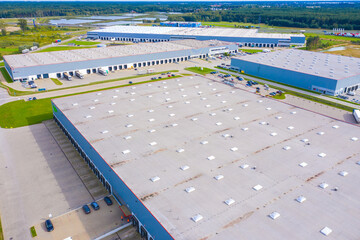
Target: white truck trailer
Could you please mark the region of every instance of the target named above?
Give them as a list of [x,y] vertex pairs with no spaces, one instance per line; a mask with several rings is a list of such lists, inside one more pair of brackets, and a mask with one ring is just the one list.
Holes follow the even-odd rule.
[[353,115],[357,123],[360,123],[360,110],[356,109],[353,110]]

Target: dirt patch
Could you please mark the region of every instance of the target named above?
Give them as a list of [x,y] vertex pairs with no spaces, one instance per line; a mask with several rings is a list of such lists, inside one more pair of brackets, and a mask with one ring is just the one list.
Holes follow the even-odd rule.
[[323,170],[322,172],[320,172],[311,177],[306,180],[306,182],[309,182],[315,179],[325,173]]
[[234,220],[223,226],[223,229],[226,229],[232,227],[237,224],[244,220],[248,219],[254,212],[255,211],[251,211],[247,213],[246,213],[242,216]]
[[11,26],[7,27],[6,26],[6,31],[9,32],[19,31],[20,29],[20,27],[16,27]]

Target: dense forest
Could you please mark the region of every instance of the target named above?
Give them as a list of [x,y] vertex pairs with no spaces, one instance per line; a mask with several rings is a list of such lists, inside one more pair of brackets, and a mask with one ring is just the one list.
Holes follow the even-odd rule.
[[64,16],[97,15],[128,13],[132,11],[137,13],[152,12],[180,12],[183,14],[170,15],[168,20],[175,21],[206,21],[215,22],[226,21],[230,22],[263,23],[273,26],[277,26],[307,28],[321,28],[325,29],[340,28],[344,28],[347,30],[360,30],[360,3],[354,2],[334,2],[330,3],[312,2],[259,2],[255,4],[254,2],[231,2],[218,4],[214,7],[215,2],[185,2],[181,3],[171,2],[154,3],[142,2],[0,2],[0,18],[42,17],[51,16]]

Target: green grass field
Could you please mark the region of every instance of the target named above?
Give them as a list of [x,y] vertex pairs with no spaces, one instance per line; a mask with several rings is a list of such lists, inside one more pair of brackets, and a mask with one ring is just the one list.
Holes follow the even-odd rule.
[[100,42],[95,42],[87,41],[83,41],[71,40],[73,41],[69,41],[63,44],[66,45],[70,43],[72,43],[76,45],[80,45],[84,46],[87,45],[85,46],[92,45],[96,45],[102,43]]
[[4,62],[0,62],[0,67],[3,67],[4,66]]
[[57,85],[63,85],[63,83],[57,79],[55,78],[51,78],[52,81]]
[[0,67],[0,71],[3,76],[5,79],[7,83],[11,83],[13,82],[10,76],[4,67],[2,67],[1,69]]
[[258,49],[238,49],[241,50],[243,52],[252,53],[256,53],[261,52],[264,50]]
[[1,217],[0,219],[0,240],[4,240],[2,228],[1,221]]
[[201,68],[199,67],[188,67],[190,68],[185,68],[185,70],[193,72],[199,74],[203,75],[210,74],[208,73],[215,71],[212,69],[206,68],[204,67],[201,71]]
[[161,81],[169,79],[181,77],[181,75],[177,75],[174,77],[170,77],[154,80],[150,80],[131,84],[127,84],[119,86],[115,86],[106,88],[93,90],[84,92],[67,95],[59,96],[52,98],[47,98],[29,101],[19,100],[11,102],[5,104],[0,106],[0,116],[2,116],[0,119],[0,127],[5,128],[14,128],[36,124],[52,118],[53,117],[52,112],[51,99],[62,97],[75,95],[118,88],[132,85],[136,85],[150,82]]
[[94,46],[83,47],[79,47],[75,46],[74,47],[70,46],[58,46],[54,47],[50,47],[43,49],[39,51],[36,52],[48,52],[59,51],[72,50],[79,49],[94,48]]
[[264,27],[268,27],[268,25],[262,24],[242,23],[244,22],[202,22],[202,25],[207,26],[213,26],[220,27],[235,28],[235,24],[237,26],[253,26],[258,27],[256,26]]

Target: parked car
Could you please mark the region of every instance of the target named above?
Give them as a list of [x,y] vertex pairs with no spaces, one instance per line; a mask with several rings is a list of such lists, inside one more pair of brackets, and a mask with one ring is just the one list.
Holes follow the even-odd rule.
[[111,198],[107,196],[105,197],[104,198],[105,203],[109,206],[113,204]]
[[152,77],[151,80],[156,80],[157,78],[156,77]]
[[158,79],[161,79],[163,77],[159,76]]
[[132,84],[134,82],[130,81],[129,80],[129,84]]
[[54,227],[50,219],[49,219],[45,221],[45,226],[48,232],[50,232],[54,230]]
[[167,74],[171,74],[171,72],[167,72]]
[[176,76],[174,75],[176,74],[171,74],[172,77]]
[[100,206],[95,202],[92,202],[91,205],[94,210],[99,210]]
[[89,214],[91,211],[88,205],[83,205],[83,207],[82,208],[85,214]]
[[170,73],[168,76],[169,77],[171,77]]
[[161,75],[166,75],[166,73],[161,73]]

